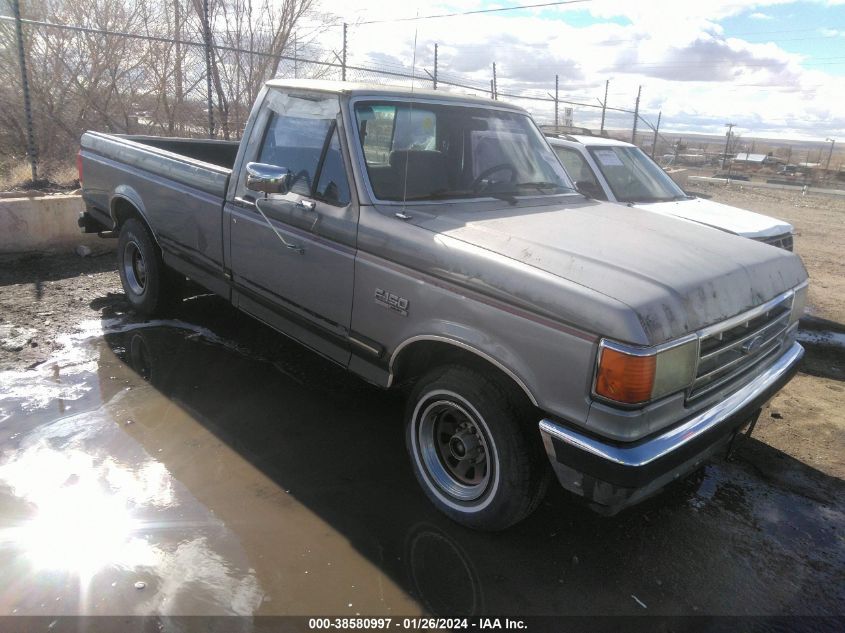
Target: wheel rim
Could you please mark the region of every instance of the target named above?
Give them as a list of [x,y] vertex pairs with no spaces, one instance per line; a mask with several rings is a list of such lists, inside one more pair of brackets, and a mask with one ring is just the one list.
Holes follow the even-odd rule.
[[140,295],[144,293],[146,288],[147,278],[146,262],[140,248],[135,241],[129,241],[126,245],[124,250],[123,263],[124,275],[130,290],[136,295]]
[[469,412],[457,403],[451,401],[439,400],[428,405],[419,416],[417,436],[420,456],[430,478],[441,490],[457,500],[466,502],[473,501],[483,496],[489,485],[493,466],[485,430]]

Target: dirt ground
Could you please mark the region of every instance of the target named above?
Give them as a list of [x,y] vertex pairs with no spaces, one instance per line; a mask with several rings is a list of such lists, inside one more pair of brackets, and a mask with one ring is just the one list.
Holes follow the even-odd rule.
[[[113,255],[82,258],[72,255],[0,261],[0,385],[0,437],[6,461],[0,472],[0,523],[73,491],[72,482],[119,477],[126,481],[109,494],[144,493],[133,502],[149,521],[169,527],[144,538],[163,563],[146,567],[112,565],[100,579],[102,602],[75,611],[73,582],[20,585],[20,554],[27,547],[43,554],[44,544],[25,542],[5,554],[0,546],[0,587],[17,587],[22,593],[0,605],[0,612],[45,613],[44,603],[58,613],[164,613],[199,614],[222,612],[274,614],[353,607],[367,613],[422,611],[447,615],[480,609],[535,613],[642,613],[699,614],[841,614],[845,609],[845,551],[840,532],[845,505],[845,348],[810,343],[802,371],[764,410],[751,439],[742,442],[729,462],[718,456],[706,468],[639,507],[607,520],[577,506],[556,486],[535,516],[503,535],[481,535],[458,528],[436,513],[416,489],[402,448],[401,399],[371,388],[208,295],[185,301],[170,321],[145,323],[128,312]],[[716,200],[775,215],[796,225],[796,248],[811,274],[810,313],[818,318],[807,326],[845,330],[844,267],[839,255],[845,240],[845,200],[747,189],[701,186],[700,192]],[[71,552],[81,543],[95,553],[102,549],[91,533],[113,545],[111,532],[84,523],[55,537]],[[201,557],[205,569],[222,569],[189,585],[177,581],[189,555]],[[30,473],[47,465],[56,471],[57,488],[27,488]],[[387,456],[388,479],[372,455]],[[329,455],[318,470],[309,461],[316,455]],[[140,578],[149,586],[146,594],[131,587]],[[302,579],[325,583],[314,592]],[[455,569],[467,569],[468,579],[457,578]],[[69,557],[68,566],[87,562]],[[371,588],[359,578],[374,577]]]
[[58,339],[64,334],[72,332],[83,319],[99,317],[101,310],[123,302],[123,294],[116,266],[115,255],[109,254],[83,258],[76,255],[8,257],[0,261],[0,371],[30,369],[46,361],[59,347]]

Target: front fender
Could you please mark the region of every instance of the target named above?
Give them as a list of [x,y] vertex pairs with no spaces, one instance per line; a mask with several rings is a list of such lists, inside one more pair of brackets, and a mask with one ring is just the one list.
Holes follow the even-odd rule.
[[538,406],[538,401],[532,390],[514,367],[518,367],[520,362],[514,353],[497,344],[485,333],[462,324],[451,322],[439,322],[431,324],[430,331],[439,333],[422,333],[411,336],[402,341],[393,351],[390,357],[388,365],[388,388],[392,385],[395,378],[397,363],[403,352],[415,344],[423,342],[435,342],[451,345],[464,351],[469,352],[492,364],[507,375],[522,389],[533,405]]
[[[378,359],[364,360],[354,353],[349,368],[372,382],[386,386],[393,382],[398,357],[414,343],[427,340],[450,344],[483,358],[512,378],[536,406],[557,416],[579,422],[586,422],[589,406],[589,394],[598,339],[596,335],[553,320],[473,290],[360,251],[356,261],[355,292],[351,328],[356,334],[379,344],[385,353]],[[403,308],[398,310],[383,299],[385,292]]]

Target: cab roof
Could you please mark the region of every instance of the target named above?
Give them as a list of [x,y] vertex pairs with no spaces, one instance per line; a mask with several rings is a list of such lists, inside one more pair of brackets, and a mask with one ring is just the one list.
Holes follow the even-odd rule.
[[411,96],[424,100],[432,100],[477,105],[483,107],[493,107],[508,109],[527,114],[527,111],[520,107],[506,102],[465,94],[460,94],[443,90],[412,89],[403,87],[374,84],[328,80],[302,79],[273,79],[266,82],[267,87],[285,89],[334,93],[353,97],[357,96],[398,97],[406,98]]

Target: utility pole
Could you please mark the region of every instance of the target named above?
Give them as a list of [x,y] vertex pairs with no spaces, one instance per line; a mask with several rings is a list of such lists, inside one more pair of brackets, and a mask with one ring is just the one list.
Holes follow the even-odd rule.
[[294,74],[294,78],[298,78],[298,69],[297,46],[297,34],[295,31],[293,34],[293,42]]
[[732,128],[737,124],[731,123],[726,123],[724,127],[728,127],[728,131],[726,135],[726,140],[722,163],[722,168],[723,170],[727,161],[727,157],[729,149],[729,145],[732,132]]
[[602,107],[601,126],[600,130],[603,132],[605,128],[605,119],[606,109],[608,94],[609,82],[609,78],[606,82],[604,100],[602,103]]
[[30,164],[32,181],[37,180],[37,155],[35,147],[30,93],[22,28],[22,22],[20,12],[19,0],[11,0],[11,3],[14,15],[22,89],[27,131],[27,152]]
[[438,45],[439,44],[435,43],[434,48],[434,62],[433,85],[433,89],[437,91],[438,71]]
[[492,78],[493,86],[493,98],[498,100],[498,88],[497,83],[496,64],[494,61],[492,65],[493,79]]
[[554,115],[555,127],[557,128],[559,121],[559,77],[556,73],[555,80],[555,96],[554,100],[555,102],[554,111]]
[[641,95],[641,84],[638,88],[638,91],[635,103],[635,107],[633,123],[632,138],[631,143],[636,145],[636,137],[637,129],[639,114],[639,107]]
[[206,68],[207,100],[208,118],[208,134],[209,138],[215,138],[212,87],[212,58],[211,33],[209,13],[209,0],[203,0],[203,22]]
[[835,139],[827,138],[826,141],[831,143],[827,159],[826,166],[825,170],[829,172],[830,164],[835,143]]
[[491,99],[495,99],[495,90],[494,81],[491,77],[490,83],[490,87]]
[[658,140],[659,129],[662,115],[662,111],[659,111],[658,117],[657,124],[654,131],[653,142],[651,154],[651,158],[654,159],[655,152]]
[[343,23],[343,35],[342,62],[342,81],[346,81],[347,57],[347,23]]
[[174,88],[175,93],[174,97],[175,103],[170,120],[169,131],[172,136],[174,133],[178,118],[181,114],[184,97],[183,80],[184,73],[183,68],[183,58],[181,42],[182,21],[179,0],[174,0],[173,6],[174,10],[174,29],[175,51]]

